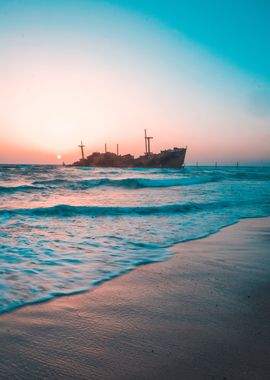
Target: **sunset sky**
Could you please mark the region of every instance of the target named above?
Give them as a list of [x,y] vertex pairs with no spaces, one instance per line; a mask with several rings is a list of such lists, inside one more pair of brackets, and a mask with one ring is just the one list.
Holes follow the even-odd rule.
[[154,151],[175,146],[188,146],[187,164],[192,164],[198,161],[206,164],[215,162],[226,163],[236,162],[270,163],[270,27],[270,2],[266,0],[230,0],[226,1],[206,0],[152,1],[128,0],[95,1],[87,0],[23,0],[0,0],[0,163],[58,163],[57,155],[61,155],[61,161],[72,162],[80,156],[78,145],[82,139],[86,146],[86,152],[103,151],[105,141],[109,150],[115,151],[118,142],[122,153],[142,154],[144,149],[143,132],[145,127],[154,139],[152,145]]

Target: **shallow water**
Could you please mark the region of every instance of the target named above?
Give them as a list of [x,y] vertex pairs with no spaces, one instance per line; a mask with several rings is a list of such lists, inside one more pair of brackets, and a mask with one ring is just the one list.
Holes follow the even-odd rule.
[[248,167],[187,167],[181,170],[155,169],[74,168],[50,166],[7,166],[1,165],[0,171],[0,313],[25,304],[47,299],[64,294],[69,294],[89,289],[104,281],[127,271],[140,264],[164,260],[171,254],[169,247],[176,243],[199,238],[214,233],[223,227],[236,222],[241,218],[266,216],[270,215],[270,168]]

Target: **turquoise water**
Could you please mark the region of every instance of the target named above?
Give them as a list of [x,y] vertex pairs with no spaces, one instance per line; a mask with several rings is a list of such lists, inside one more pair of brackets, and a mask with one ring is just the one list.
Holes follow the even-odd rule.
[[164,260],[172,253],[168,248],[177,243],[206,236],[215,232],[221,228],[236,222],[241,218],[266,216],[270,215],[270,168],[249,167],[187,167],[181,170],[157,169],[74,168],[50,166],[7,166],[1,165],[0,173],[0,313],[23,305],[48,299],[65,294],[70,294],[90,289],[102,282],[134,268],[140,264]]

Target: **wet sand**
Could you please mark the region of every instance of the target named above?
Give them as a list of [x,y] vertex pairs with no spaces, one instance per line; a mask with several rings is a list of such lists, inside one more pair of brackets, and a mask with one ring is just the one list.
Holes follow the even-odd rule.
[[75,296],[63,297],[44,303],[25,307],[0,317],[0,379],[7,379],[149,379],[246,379],[270,379],[270,218],[244,220],[207,238],[178,245],[173,248],[179,253],[165,262],[142,266],[127,274],[101,285],[93,291]]

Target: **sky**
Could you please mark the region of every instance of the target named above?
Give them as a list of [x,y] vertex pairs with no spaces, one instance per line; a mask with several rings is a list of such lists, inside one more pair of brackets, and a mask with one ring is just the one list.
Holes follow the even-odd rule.
[[239,163],[270,164],[270,52],[269,48],[270,32],[270,2],[266,0],[229,0],[225,2],[210,0],[149,1],[129,0],[94,1],[88,0],[0,0],[0,163],[69,163],[80,157],[78,145],[83,139],[87,155],[94,151],[103,151],[105,142],[109,151],[116,151],[116,143],[120,145],[120,153],[142,154],[144,150],[144,128],[153,137],[152,148],[154,152],[175,146],[188,146],[187,163],[211,164],[216,161],[223,164]]

